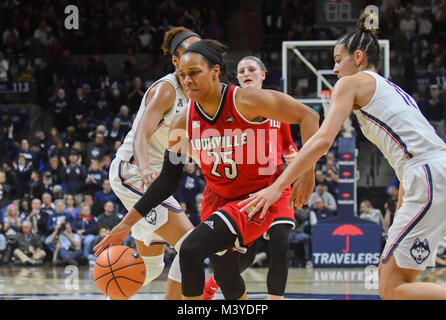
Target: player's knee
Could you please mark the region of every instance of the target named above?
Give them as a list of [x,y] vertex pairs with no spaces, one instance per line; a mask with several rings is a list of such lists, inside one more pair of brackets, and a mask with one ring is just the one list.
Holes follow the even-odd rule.
[[227,276],[214,274],[214,279],[219,285],[224,296],[226,300],[236,300],[240,298],[245,293],[246,289],[245,284],[242,277],[238,275]]
[[195,228],[183,241],[180,248],[179,255],[180,264],[181,270],[187,270],[191,269],[194,270],[198,264],[202,263],[206,257],[206,255],[203,251],[203,246],[201,241],[197,241],[197,233]]
[[279,224],[270,228],[269,232],[270,238],[270,252],[272,256],[277,257],[286,257],[288,251],[289,245],[289,234],[292,227],[288,224]]

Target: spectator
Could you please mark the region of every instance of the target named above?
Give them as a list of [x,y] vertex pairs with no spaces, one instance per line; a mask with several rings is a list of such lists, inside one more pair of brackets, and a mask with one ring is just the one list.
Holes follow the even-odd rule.
[[90,265],[94,265],[97,257],[96,257],[94,249],[94,247],[98,244],[104,239],[107,234],[108,229],[104,227],[100,227],[99,230],[99,234],[96,236],[91,244],[91,248],[90,252],[87,257],[89,261]]
[[[61,176],[61,170],[60,163],[58,157],[53,157],[49,159],[49,171],[51,178],[51,183],[57,184],[61,184],[63,182]],[[45,179],[45,174],[44,177]]]
[[322,171],[324,176],[324,182],[327,187],[329,193],[331,193],[336,199],[337,195],[337,186],[339,177],[338,175],[338,171],[336,168],[335,161],[329,158],[326,162]]
[[[52,194],[54,198],[53,189],[56,184],[54,182],[53,184],[52,176],[51,172],[45,172],[43,176],[43,181],[42,181],[44,188],[44,192],[47,192]],[[39,199],[41,197],[40,195]]]
[[121,125],[121,121],[119,117],[115,117],[112,123],[112,125],[109,132],[109,137],[108,137],[110,144],[115,142],[116,141],[123,141],[127,132]]
[[196,173],[196,168],[195,164],[186,164],[180,184],[175,195],[177,200],[181,202],[185,202],[189,211],[187,213],[190,219],[191,218],[196,222],[200,222],[195,218],[197,217],[196,198],[198,194],[202,192],[201,184],[199,179]]
[[437,74],[439,75],[443,75],[446,71],[446,69],[443,63],[442,58],[441,56],[436,56],[431,63],[428,64],[427,71],[435,75]]
[[31,149],[29,143],[27,139],[22,139],[20,144],[20,148],[19,148],[15,158],[18,162],[18,157],[21,156],[22,156],[25,158],[26,164],[27,165],[31,162],[33,165],[36,161],[36,157],[34,153]]
[[30,221],[32,230],[32,233],[37,234],[40,238],[44,238],[48,233],[47,227],[49,214],[45,211],[41,211],[41,200],[37,198],[31,200],[31,209],[28,215],[24,217],[24,220]]
[[99,161],[93,158],[90,162],[90,167],[88,168],[87,175],[84,186],[84,193],[89,193],[87,194],[93,195],[97,192],[101,190],[103,182],[106,177],[106,173],[104,172],[100,166]]
[[13,253],[16,258],[21,261],[22,264],[26,264],[37,265],[42,264],[45,257],[46,257],[46,253],[43,249],[43,245],[41,239],[35,234],[32,231],[31,223],[26,219],[22,224],[22,232],[17,233],[16,242],[16,248]]
[[76,206],[76,202],[74,196],[70,194],[67,194],[65,200],[65,213],[67,213],[71,215],[73,219],[79,216],[80,212],[79,208]]
[[97,224],[97,229],[105,228],[109,230],[113,229],[120,221],[120,219],[116,213],[115,214],[114,206],[113,202],[109,201],[107,201],[104,205],[104,212],[98,216],[96,226]]
[[3,264],[5,259],[7,263],[7,261],[10,259],[5,258],[6,251],[7,247],[7,240],[5,236],[2,232],[3,232],[3,225],[0,221],[0,264]]
[[102,185],[102,190],[97,192],[94,196],[94,203],[96,203],[100,204],[101,209],[107,201],[111,201],[116,207],[117,201],[117,197],[114,193],[111,188],[110,181],[107,179],[105,179]]
[[331,217],[334,215],[332,211],[328,208],[326,206],[323,198],[319,196],[318,196],[310,207],[310,211],[309,211],[307,223],[305,227],[305,232],[311,235],[312,226],[319,222],[323,220]]
[[[304,225],[308,218],[309,211],[309,207],[305,205],[304,209],[296,208],[295,207],[294,212],[296,226],[290,233],[289,237],[290,247],[291,251],[294,253],[296,260],[297,260],[295,264],[299,266],[305,265],[306,262],[311,260],[310,255],[310,235],[304,232]],[[299,253],[298,248],[303,246],[303,256]]]
[[19,212],[17,206],[14,204],[10,204],[7,208],[5,218],[4,216],[3,223],[3,229],[6,236],[15,237],[18,232],[20,231],[22,222],[19,217]]
[[80,215],[74,219],[73,226],[73,231],[81,237],[82,241],[83,254],[86,258],[90,252],[91,248],[91,244],[94,239],[96,235],[96,230],[97,232],[95,218],[91,214],[91,209],[90,205],[83,203],[80,207]]
[[54,40],[54,36],[53,36],[51,31],[51,27],[47,25],[47,23],[43,20],[35,31],[34,34],[34,38],[35,38],[41,42],[39,43],[45,47],[50,47],[52,44]]
[[106,172],[107,179],[108,179],[108,175],[110,167],[112,161],[112,157],[110,155],[106,155],[102,157],[100,164],[101,168]]
[[426,101],[425,106],[425,113],[426,117],[430,122],[435,129],[438,135],[444,140],[446,137],[445,110],[446,112],[445,103],[446,101],[439,91],[438,85],[435,84],[430,86],[431,98]]
[[385,203],[384,205],[385,213],[384,218],[385,224],[385,228],[388,230],[392,224],[393,223],[394,215],[396,211],[396,206],[397,206],[399,190],[397,186],[393,185],[390,185],[387,190],[388,199]]
[[63,201],[64,197],[64,193],[62,187],[59,185],[54,185],[53,190],[53,196],[54,200],[62,199]]
[[23,193],[19,195],[19,198],[23,197],[24,194],[29,194],[29,187],[28,182],[31,176],[31,174],[33,170],[32,163],[31,161],[27,162],[24,155],[20,154],[17,160],[17,164],[16,162],[13,163],[14,169],[17,175],[20,185],[20,189]]
[[359,218],[367,220],[376,223],[380,225],[382,230],[382,238],[384,239],[385,236],[387,231],[386,226],[385,228],[384,218],[380,210],[373,207],[370,201],[369,200],[365,200],[360,203],[360,213]]
[[69,164],[62,169],[62,180],[64,184],[66,193],[73,194],[76,200],[79,204],[82,200],[82,190],[83,190],[86,177],[86,169],[84,165],[80,164],[80,160],[79,155],[76,151],[72,150],[69,155]]
[[6,184],[7,184],[11,187],[10,190],[10,194],[11,200],[13,200],[18,199],[22,197],[23,191],[17,173],[13,168],[13,163],[10,159],[6,159],[3,164],[3,168],[5,173],[6,179]]
[[0,81],[7,81],[8,79],[9,64],[7,60],[5,59],[4,54],[4,53],[0,51]]
[[11,203],[11,186],[7,183],[6,179],[6,175],[4,171],[0,171],[0,223],[3,223],[3,219],[5,215],[7,207],[8,204]]
[[135,77],[133,81],[133,87],[129,92],[127,95],[127,104],[132,112],[133,113],[135,113],[138,109],[141,103],[141,100],[144,95],[145,90],[142,85],[142,81],[140,77]]
[[51,105],[50,111],[51,111],[53,123],[60,132],[63,132],[67,126],[70,112],[69,111],[69,106],[65,91],[63,88],[58,88],[56,96]]
[[424,38],[428,38],[429,40],[433,27],[433,25],[431,21],[429,12],[427,9],[418,19],[418,35]]
[[31,211],[31,202],[29,197],[25,197],[21,199],[20,198],[19,209],[19,217],[21,221],[24,221],[29,215]]
[[81,237],[77,234],[72,232],[72,227],[70,222],[67,222],[63,225],[57,225],[55,229],[51,235],[49,239],[49,244],[55,246],[53,261],[57,261],[54,259],[59,259],[63,264],[78,265],[82,258],[83,257],[81,247]]
[[59,199],[55,201],[55,206],[54,213],[50,214],[48,218],[47,229],[49,232],[53,232],[57,225],[60,225],[65,223],[66,222],[73,222],[73,218],[70,214],[65,212],[65,204],[63,200]]
[[137,35],[142,52],[147,53],[151,51],[153,49],[154,45],[154,36],[156,32],[156,29],[150,24],[149,20],[148,20],[144,18],[143,21],[143,26],[137,30]]
[[122,105],[120,108],[119,112],[118,117],[120,120],[121,126],[123,131],[128,132],[130,129],[132,125],[132,123],[130,113],[130,109],[126,105]]
[[106,143],[104,138],[104,134],[100,132],[96,132],[95,136],[95,140],[89,143],[87,147],[86,158],[86,163],[90,163],[92,159],[99,160],[105,155],[109,152],[109,148]]
[[71,123],[75,128],[80,126],[81,121],[86,119],[88,113],[90,109],[90,107],[86,96],[83,88],[77,88],[76,91],[76,95],[74,99],[71,103],[72,113],[71,111],[72,115]]
[[[202,205],[203,199],[203,195],[202,193],[198,193],[196,196],[196,208],[194,212],[191,212],[188,214],[189,218],[194,226],[197,226],[201,221]],[[185,212],[188,212],[187,208],[187,204],[186,206],[186,210],[182,210]]]
[[99,120],[99,122],[107,124],[111,123],[111,112],[110,107],[106,94],[105,90],[101,90],[100,89],[98,98],[95,102],[94,115],[95,118]]
[[28,188],[29,192],[29,197],[34,198],[41,198],[44,192],[48,192],[49,191],[44,184],[41,179],[41,175],[39,170],[33,170],[31,174],[31,179],[30,179]]
[[317,184],[316,189],[310,196],[308,204],[311,208],[313,206],[315,201],[320,197],[322,197],[324,201],[324,205],[330,210],[334,212],[337,210],[337,204],[335,199],[333,195],[327,191],[327,187],[323,184]]

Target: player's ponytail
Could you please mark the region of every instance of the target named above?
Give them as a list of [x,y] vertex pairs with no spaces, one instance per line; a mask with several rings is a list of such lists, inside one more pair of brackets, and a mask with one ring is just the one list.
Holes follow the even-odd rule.
[[366,13],[362,14],[358,21],[358,29],[355,31],[344,35],[340,38],[336,44],[336,46],[340,45],[344,46],[349,53],[352,54],[357,50],[362,50],[367,56],[369,66],[370,64],[378,68],[380,60],[380,48],[377,36],[377,29],[369,21],[377,21],[378,18],[375,13],[371,12]]

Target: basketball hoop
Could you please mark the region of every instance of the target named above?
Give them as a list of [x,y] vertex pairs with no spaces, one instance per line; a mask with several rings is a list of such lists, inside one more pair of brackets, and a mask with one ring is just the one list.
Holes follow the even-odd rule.
[[330,100],[332,92],[332,90],[323,90],[320,92],[320,96],[322,103],[322,104],[324,111],[324,117],[327,115],[330,104]]

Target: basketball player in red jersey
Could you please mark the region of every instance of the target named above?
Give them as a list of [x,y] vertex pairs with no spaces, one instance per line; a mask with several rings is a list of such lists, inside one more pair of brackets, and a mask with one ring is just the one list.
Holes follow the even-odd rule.
[[[199,162],[207,184],[207,191],[204,195],[202,221],[185,239],[179,251],[182,277],[182,291],[185,299],[201,299],[205,280],[203,260],[208,256],[214,264],[215,277],[220,284],[226,299],[246,299],[245,285],[239,270],[238,258],[224,253],[233,248],[242,252],[269,228],[278,209],[288,204],[287,197],[281,197],[261,220],[256,215],[248,219],[248,214],[241,214],[237,203],[253,192],[271,184],[276,174],[277,156],[276,138],[278,132],[271,127],[269,119],[300,125],[303,144],[318,130],[319,117],[313,110],[287,95],[277,91],[246,89],[221,84],[219,78],[223,65],[224,46],[214,40],[203,40],[194,43],[185,50],[180,60],[179,76],[190,100],[186,113],[180,113],[171,124],[168,150],[165,155],[162,171],[135,206],[95,249],[98,256],[108,245],[120,244],[128,234],[132,225],[151,211],[153,207],[175,192],[181,178],[184,164],[189,154]],[[297,184],[308,198],[314,189],[314,167],[304,174]]]
[[[269,240],[270,256],[270,263],[267,276],[268,299],[283,299],[287,279],[288,267],[287,255],[289,246],[289,234],[291,229],[295,227],[294,220],[294,212],[292,208],[284,207],[276,214],[275,218],[264,237]],[[266,68],[263,62],[258,58],[254,56],[246,56],[239,61],[237,68],[237,78],[241,87],[243,88],[262,89],[263,82],[266,77]],[[280,129],[277,139],[277,151],[279,163],[277,169],[278,173],[282,172],[281,158],[283,152],[286,162],[291,161],[297,153],[297,148],[292,140],[289,124],[279,122],[274,120],[270,120],[271,127]],[[243,271],[251,265],[256,254],[256,246],[253,245],[248,248],[248,253],[241,255],[238,253],[233,253],[240,255],[240,269]],[[210,278],[206,279],[203,295],[203,299],[208,300],[212,299],[219,287],[212,275]],[[290,190],[285,190],[286,194]]]

